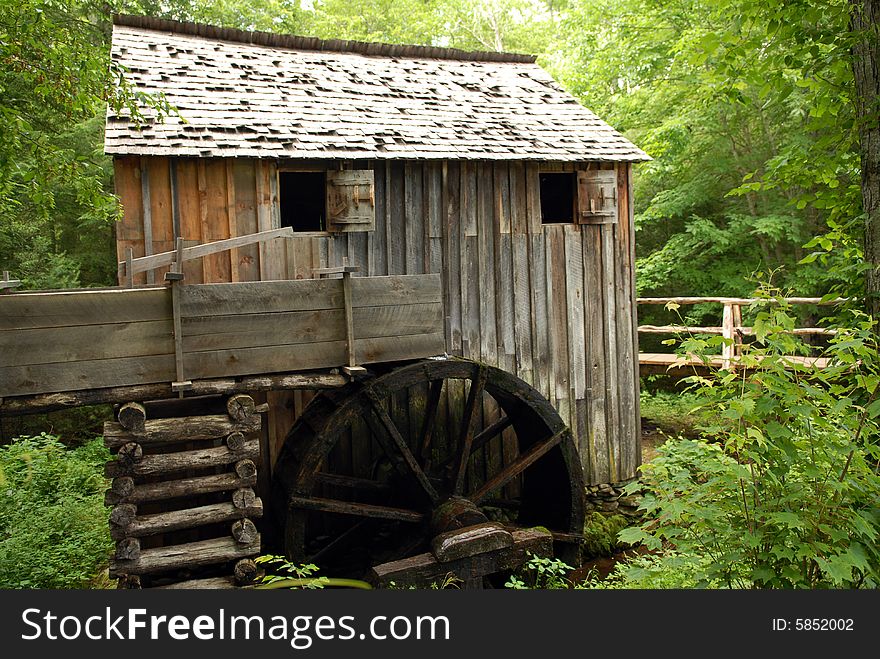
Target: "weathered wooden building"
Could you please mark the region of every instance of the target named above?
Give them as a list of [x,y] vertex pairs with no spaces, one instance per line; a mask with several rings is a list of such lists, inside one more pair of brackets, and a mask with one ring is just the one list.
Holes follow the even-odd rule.
[[[440,273],[446,351],[501,368],[532,384],[554,405],[575,434],[586,483],[616,483],[633,477],[640,462],[631,167],[647,156],[564,91],[528,56],[310,39],[239,31],[135,17],[119,17],[114,28],[112,56],[138,91],[163,94],[177,111],[159,122],[150,109],[142,122],[110,113],[107,118],[105,151],[114,157],[116,187],[125,215],[116,232],[120,262],[130,247],[135,257],[171,250],[177,237],[202,243],[289,225],[294,235],[189,262],[185,271],[187,283],[312,278],[316,269],[351,263],[364,275]],[[269,453],[274,457],[309,396],[301,392],[270,392]],[[451,388],[442,395],[441,414],[452,414],[451,398],[466,393]],[[485,408],[483,424],[492,422],[494,410]]]

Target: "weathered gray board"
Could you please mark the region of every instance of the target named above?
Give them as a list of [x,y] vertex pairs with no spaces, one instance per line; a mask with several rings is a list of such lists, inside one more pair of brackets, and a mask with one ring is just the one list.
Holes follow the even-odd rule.
[[[4,295],[0,300],[0,397],[81,390],[172,381],[176,379],[170,289],[164,288]],[[337,367],[347,363],[342,279],[323,279],[207,284],[181,286],[181,311],[185,377],[189,380]],[[442,354],[445,349],[441,282],[439,274],[352,278],[352,300],[357,363],[395,361]]]

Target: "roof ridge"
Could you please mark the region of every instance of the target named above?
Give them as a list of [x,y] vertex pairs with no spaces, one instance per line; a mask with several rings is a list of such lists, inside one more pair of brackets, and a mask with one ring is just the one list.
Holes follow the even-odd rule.
[[226,28],[191,22],[183,22],[144,16],[116,14],[112,17],[114,25],[169,32],[211,39],[274,47],[313,51],[348,53],[385,57],[442,59],[450,60],[519,63],[534,63],[537,58],[531,55],[504,52],[468,51],[453,48],[341,40],[336,39],[326,40],[310,37]]

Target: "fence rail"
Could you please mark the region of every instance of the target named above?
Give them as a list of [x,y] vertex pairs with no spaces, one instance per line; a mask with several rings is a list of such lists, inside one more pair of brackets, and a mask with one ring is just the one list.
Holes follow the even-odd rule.
[[[679,305],[693,305],[705,303],[723,304],[722,325],[705,327],[678,325],[642,325],[638,327],[639,334],[672,334],[685,333],[718,335],[731,340],[724,343],[718,364],[722,369],[730,369],[734,362],[742,354],[742,341],[745,336],[755,336],[754,328],[742,324],[742,307],[758,302],[765,302],[769,300],[756,298],[718,297],[645,297],[637,299],[637,305],[666,305],[671,303]],[[791,297],[780,300],[788,304],[801,305],[833,306],[846,302],[844,298],[827,299],[816,297]],[[668,360],[661,359],[666,355],[640,353],[640,364],[655,366],[659,363],[682,365],[681,359],[671,353]],[[794,335],[818,335],[833,336],[837,330],[818,327],[803,327],[790,330]]]

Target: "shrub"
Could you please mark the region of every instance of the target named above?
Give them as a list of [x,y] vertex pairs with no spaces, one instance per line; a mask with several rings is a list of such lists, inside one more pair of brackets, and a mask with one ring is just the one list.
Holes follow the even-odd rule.
[[569,580],[567,575],[574,569],[559,559],[539,556],[529,553],[527,562],[512,574],[505,584],[505,588],[518,590],[531,589],[565,589],[578,586]]
[[[649,517],[643,525],[621,532],[621,538],[665,553],[654,561],[662,563],[664,555],[690,561],[696,586],[795,588],[846,587],[876,587],[880,581],[880,508],[880,480],[877,473],[880,366],[872,320],[855,312],[830,343],[825,355],[831,360],[826,367],[792,366],[784,356],[797,354],[804,348],[790,332],[795,321],[781,299],[761,310],[755,319],[756,343],[746,348],[740,371],[719,371],[714,379],[696,379],[700,395],[705,396],[717,422],[703,430],[706,438],[717,442],[682,440],[666,443],[657,458],[643,469],[643,483],[649,490],[641,505]],[[717,352],[719,338],[686,340],[681,347],[691,353]]]
[[107,524],[108,509],[102,503],[106,484],[101,468],[110,455],[99,438],[74,449],[68,449],[53,436],[42,434],[34,437],[21,437],[0,448],[0,588],[86,588],[107,559],[112,546]]
[[710,559],[699,555],[682,553],[669,550],[658,554],[636,555],[623,562],[617,563],[613,571],[602,580],[594,574],[590,574],[582,586],[591,589],[619,590],[624,589],[672,589],[719,588],[724,586],[718,582],[705,580],[703,576]]

